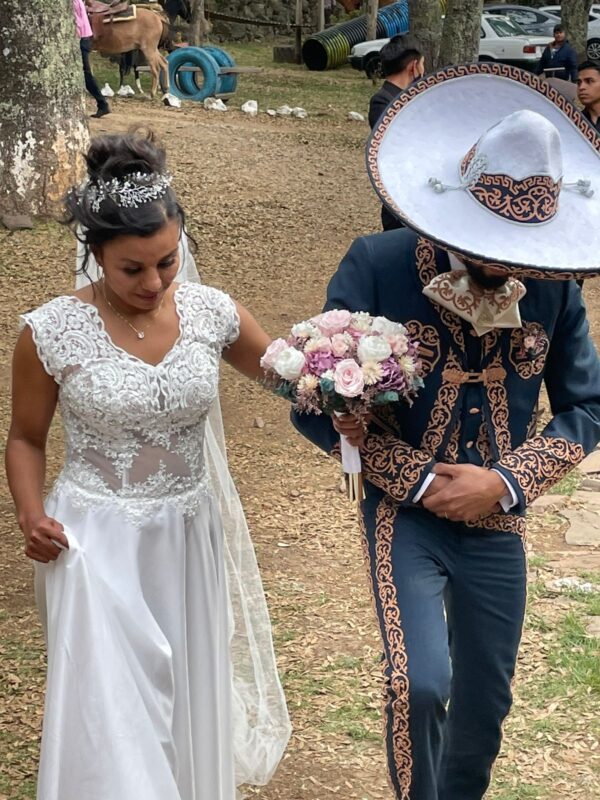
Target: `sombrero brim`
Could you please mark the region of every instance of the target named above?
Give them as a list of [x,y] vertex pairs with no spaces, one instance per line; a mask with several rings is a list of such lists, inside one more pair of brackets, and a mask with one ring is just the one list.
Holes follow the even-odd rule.
[[[442,247],[479,262],[528,270],[533,275],[562,278],[600,274],[600,136],[580,112],[550,85],[531,74],[513,67],[491,64],[470,64],[445,69],[421,80],[391,103],[370,138],[367,149],[367,166],[372,183],[383,203],[407,225]],[[595,193],[590,199],[570,189],[561,190],[558,213],[544,225],[527,226],[503,220],[480,205],[465,191],[434,192],[428,182],[432,176],[451,186],[460,181],[459,168],[462,159],[483,133],[509,114],[526,108],[541,114],[556,126],[561,138],[565,183],[589,178]]]

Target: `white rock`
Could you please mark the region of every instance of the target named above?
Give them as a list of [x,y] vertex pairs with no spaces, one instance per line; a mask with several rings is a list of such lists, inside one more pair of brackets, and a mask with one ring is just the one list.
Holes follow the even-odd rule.
[[254,117],[258,114],[258,102],[254,100],[247,100],[241,107],[242,112]]
[[170,93],[163,94],[163,104],[168,107],[175,108],[181,108],[181,100],[174,95]]
[[353,111],[349,111],[347,115],[347,119],[351,121],[363,122],[365,121],[365,117],[361,114],[358,112]]
[[593,512],[585,508],[577,509],[567,509],[561,513],[569,522],[570,526],[565,535],[565,540],[569,545],[588,546],[595,546],[600,545],[600,521],[597,506]]
[[580,591],[584,593],[594,593],[599,589],[591,583],[582,581],[579,577],[564,577],[549,581],[546,585],[548,589],[555,590],[567,589]]
[[298,118],[302,119],[307,118],[308,114],[305,109],[304,109],[300,107],[295,107],[291,109],[291,115],[297,118]]
[[283,105],[276,109],[276,114],[280,116],[290,116],[292,113],[292,108],[286,105]]
[[273,117],[277,116],[277,111],[273,109],[266,109],[268,110],[266,112],[268,116]]
[[205,109],[215,111],[227,111],[227,107],[223,101],[219,98],[210,97],[205,99],[203,104]]
[[112,97],[114,96],[114,92],[108,83],[105,83],[104,87],[101,90],[101,94],[105,97]]

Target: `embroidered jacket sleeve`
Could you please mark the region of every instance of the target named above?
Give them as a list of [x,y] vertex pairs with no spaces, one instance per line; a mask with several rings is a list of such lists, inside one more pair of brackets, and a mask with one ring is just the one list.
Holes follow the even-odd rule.
[[[428,453],[410,446],[393,433],[376,431],[374,425],[368,435],[361,453],[362,466],[364,478],[402,504],[409,505],[436,462]],[[324,310],[345,309],[352,311],[365,311],[377,315],[379,307],[376,278],[377,272],[368,240],[361,238],[354,241],[329,284]],[[292,413],[292,422],[298,430],[315,444],[332,455],[337,455],[338,436],[329,417]]]
[[563,304],[552,338],[544,377],[553,416],[541,434],[528,439],[513,451],[504,455],[493,467],[511,482],[519,501],[516,511],[521,512],[540,495],[544,493],[581,462],[600,440],[600,363],[594,346],[589,335],[589,326],[579,288],[571,281],[566,281],[563,293]]

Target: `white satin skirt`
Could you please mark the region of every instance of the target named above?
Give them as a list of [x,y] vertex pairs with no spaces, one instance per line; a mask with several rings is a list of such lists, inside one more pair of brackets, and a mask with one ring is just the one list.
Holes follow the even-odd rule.
[[37,800],[224,800],[236,798],[232,745],[231,680],[228,644],[227,593],[220,518],[214,501],[208,500],[191,520],[168,504],[150,518],[134,522],[114,508],[83,510],[75,507],[66,493],[57,493],[47,503],[47,513],[64,525],[70,546],[53,564],[36,566],[36,594],[48,643],[48,674]]

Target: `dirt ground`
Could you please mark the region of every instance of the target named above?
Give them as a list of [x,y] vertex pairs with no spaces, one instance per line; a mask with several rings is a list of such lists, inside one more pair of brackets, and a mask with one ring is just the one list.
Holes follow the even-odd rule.
[[[288,696],[295,731],[288,752],[272,784],[259,792],[262,800],[389,800],[380,736],[378,643],[353,511],[340,492],[338,468],[294,433],[287,421],[287,406],[224,368],[222,397],[231,465],[253,535],[273,617],[276,649]],[[151,124],[167,145],[177,188],[199,246],[197,259],[205,282],[223,289],[250,308],[272,335],[285,334],[291,323],[319,311],[328,279],[354,237],[378,229],[379,208],[364,169],[365,125],[318,120],[247,118],[236,112],[219,115],[192,108],[174,111],[152,106]],[[0,500],[0,625],[4,688],[0,701],[0,786],[11,800],[32,798],[43,687],[42,644],[31,592],[31,567],[21,553],[21,535],[14,523],[9,495],[3,485]],[[49,224],[32,231],[0,236],[1,289],[4,300],[0,308],[0,374],[8,384],[10,352],[17,332],[17,314],[71,288],[74,248],[69,233]],[[591,738],[571,760],[564,758],[569,742],[557,741],[549,756],[546,740],[523,753],[507,732],[507,746],[498,768],[504,777],[491,796],[501,798],[537,797],[552,800],[591,800],[600,790],[588,750],[598,748]],[[115,113],[93,124],[93,132],[125,130],[132,123],[148,123],[148,104],[114,102]],[[554,765],[560,764],[556,794],[509,794],[510,786],[551,774]],[[532,538],[558,563],[567,549],[557,528],[538,526]],[[60,433],[52,431],[48,478],[53,479],[61,460]],[[593,331],[600,336],[599,288],[588,289]],[[523,657],[537,670],[535,636],[526,634]],[[8,411],[7,392],[2,392],[1,421],[4,433]],[[577,729],[578,741],[585,742],[586,724]],[[524,710],[515,707],[515,720],[523,719]]]

